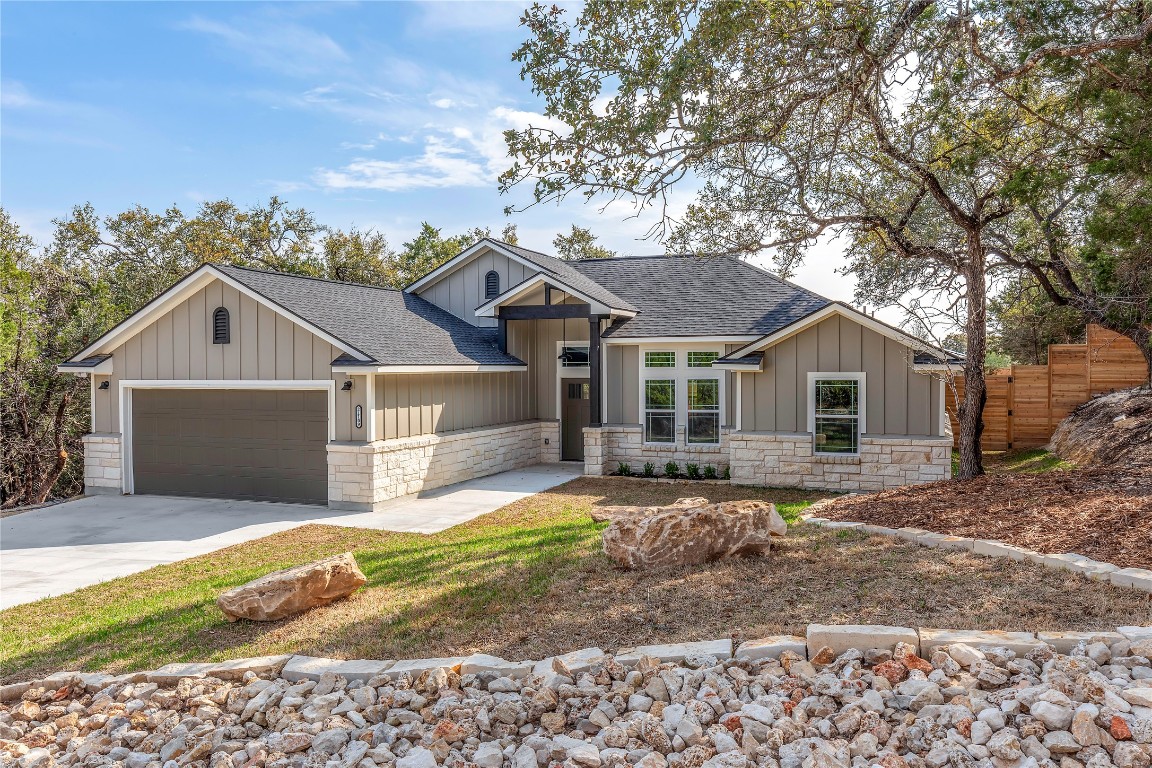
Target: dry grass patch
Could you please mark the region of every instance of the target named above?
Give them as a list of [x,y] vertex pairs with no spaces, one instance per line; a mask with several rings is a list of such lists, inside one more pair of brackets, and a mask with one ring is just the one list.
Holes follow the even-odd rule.
[[[965,628],[997,626],[1006,629],[1096,629],[1152,621],[1152,605],[1142,593],[1111,587],[1034,566],[922,549],[886,538],[797,526],[769,557],[636,573],[617,569],[600,553],[599,525],[588,518],[593,504],[661,504],[683,496],[705,496],[715,501],[754,498],[774,501],[791,521],[819,493],[684,483],[666,484],[616,478],[581,478],[436,535],[403,534],[315,525],[304,527],[0,613],[0,663],[5,681],[61,669],[143,669],[178,660],[212,660],[286,652],[354,658],[398,658],[487,652],[511,658],[533,658],[590,645],[613,648],[650,642],[798,632],[808,622],[890,623]],[[347,550],[353,550],[370,583],[352,598],[281,622],[227,624],[213,603],[219,592],[274,569]]]

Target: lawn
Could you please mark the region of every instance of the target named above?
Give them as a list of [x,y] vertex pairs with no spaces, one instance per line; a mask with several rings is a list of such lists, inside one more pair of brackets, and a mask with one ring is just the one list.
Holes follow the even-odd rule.
[[[594,644],[609,649],[650,642],[753,636],[800,631],[807,622],[890,623],[961,628],[997,626],[1006,629],[1092,629],[1150,621],[1152,609],[1143,595],[1029,565],[916,548],[892,539],[797,525],[769,557],[636,573],[615,568],[599,551],[600,525],[588,518],[593,504],[656,504],[689,495],[718,500],[757,498],[774,501],[791,522],[819,493],[686,483],[668,484],[618,478],[581,478],[433,536],[312,525],[45,600],[0,612],[0,668],[6,681],[63,669],[120,671],[152,668],[172,661],[211,660],[289,652],[350,658],[404,658],[485,652],[510,658],[533,658]],[[352,598],[277,623],[226,623],[213,602],[220,592],[267,572],[348,550],[353,551],[370,582]]]

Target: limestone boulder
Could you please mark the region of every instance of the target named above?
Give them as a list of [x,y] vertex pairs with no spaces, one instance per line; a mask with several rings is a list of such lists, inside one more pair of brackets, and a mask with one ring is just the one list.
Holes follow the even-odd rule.
[[602,535],[604,551],[615,563],[631,568],[700,564],[724,558],[761,555],[769,553],[771,538],[785,535],[787,526],[772,504],[759,501],[739,501],[710,504],[704,498],[681,499],[667,507],[605,507],[598,510],[599,518],[613,521]]
[[349,552],[311,563],[274,572],[232,589],[219,596],[217,604],[230,622],[245,618],[254,621],[275,621],[348,596],[368,581]]

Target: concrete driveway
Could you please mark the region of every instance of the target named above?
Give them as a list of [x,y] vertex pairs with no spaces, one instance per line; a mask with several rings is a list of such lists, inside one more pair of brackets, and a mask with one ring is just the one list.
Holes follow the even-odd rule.
[[337,512],[320,506],[154,496],[93,496],[0,519],[0,609],[68,592],[87,586],[311,523],[433,534],[567,481],[581,474],[582,464],[552,464],[506,472],[392,500],[382,510],[366,513]]

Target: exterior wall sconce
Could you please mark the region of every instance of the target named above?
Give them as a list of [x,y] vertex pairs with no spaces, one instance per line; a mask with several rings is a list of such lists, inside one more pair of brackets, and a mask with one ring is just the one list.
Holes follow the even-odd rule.
[[107,380],[103,380],[98,387],[99,390],[108,390],[110,387],[110,382]]
[[353,382],[350,378],[343,383],[342,388],[341,386],[342,391],[351,391],[353,388]]

